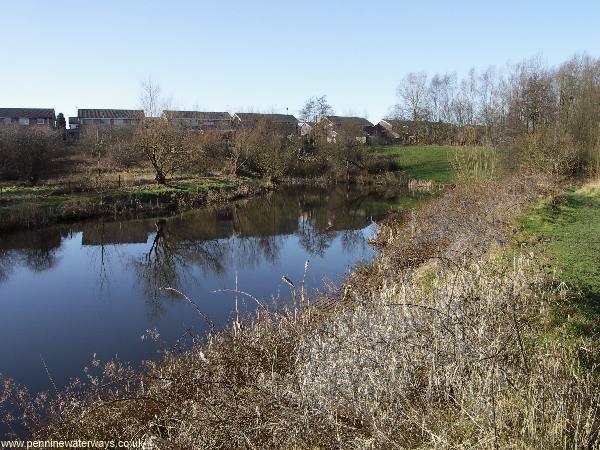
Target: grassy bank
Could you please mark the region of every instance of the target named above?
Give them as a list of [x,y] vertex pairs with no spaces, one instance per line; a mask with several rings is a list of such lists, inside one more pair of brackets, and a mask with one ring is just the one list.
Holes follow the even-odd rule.
[[569,300],[554,311],[548,325],[549,335],[570,341],[578,342],[582,352],[589,362],[600,363],[600,186],[597,182],[562,189],[550,197],[533,205],[531,209],[519,219],[520,232],[517,236],[518,244],[526,247],[540,256],[551,270],[555,270],[557,278],[571,288]]
[[259,194],[267,189],[258,181],[240,178],[232,179],[210,178],[180,178],[163,185],[143,180],[123,184],[114,180],[91,183],[60,182],[34,186],[3,185],[0,197],[0,230],[4,231],[41,226],[54,223],[105,216],[133,217],[152,214],[161,214],[182,210]]

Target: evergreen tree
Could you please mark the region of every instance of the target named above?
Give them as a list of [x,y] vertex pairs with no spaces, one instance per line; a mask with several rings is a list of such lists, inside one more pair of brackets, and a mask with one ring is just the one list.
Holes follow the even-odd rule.
[[63,113],[59,113],[56,117],[56,128],[59,129],[65,129],[66,127],[66,120]]

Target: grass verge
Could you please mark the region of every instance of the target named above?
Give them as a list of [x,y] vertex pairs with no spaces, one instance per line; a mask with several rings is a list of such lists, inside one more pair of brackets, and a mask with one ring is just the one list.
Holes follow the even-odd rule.
[[549,269],[556,272],[557,278],[571,289],[569,301],[556,308],[553,312],[548,325],[548,335],[565,340],[578,342],[580,352],[585,355],[589,366],[592,360],[600,364],[600,185],[596,182],[581,186],[564,188],[551,197],[537,203],[519,219],[520,232],[515,239],[522,246],[526,246],[541,257]]

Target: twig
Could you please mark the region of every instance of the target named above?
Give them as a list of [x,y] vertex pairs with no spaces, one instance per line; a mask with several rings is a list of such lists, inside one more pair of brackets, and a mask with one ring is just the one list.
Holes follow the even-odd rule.
[[268,310],[268,308],[259,300],[254,296],[251,294],[247,293],[247,292],[236,289],[220,289],[218,290],[213,290],[208,292],[212,293],[227,292],[239,294],[244,295],[250,298],[256,302],[259,306],[266,310]]
[[211,327],[213,330],[215,327],[215,325],[203,311],[199,308],[197,304],[193,301],[186,295],[180,291],[174,288],[170,287],[164,287],[159,289],[162,289],[160,290],[172,291],[177,293],[183,297],[185,299],[195,308],[198,313]]

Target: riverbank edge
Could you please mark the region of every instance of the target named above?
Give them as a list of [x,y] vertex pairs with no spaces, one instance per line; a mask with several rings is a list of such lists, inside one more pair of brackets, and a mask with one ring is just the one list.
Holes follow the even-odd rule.
[[152,185],[120,190],[116,189],[99,192],[84,190],[73,193],[65,192],[66,185],[53,186],[54,191],[59,193],[45,196],[36,196],[23,200],[5,200],[0,203],[0,231],[5,232],[39,228],[44,226],[97,218],[122,219],[134,219],[156,215],[173,214],[196,208],[222,204],[263,195],[275,189],[275,185],[258,180],[244,179],[203,179],[185,183],[183,189],[181,183],[174,183],[166,185]]
[[[172,183],[164,186],[154,185],[125,190],[112,190],[100,193],[91,191],[34,196],[25,200],[0,200],[0,231],[7,232],[25,229],[33,229],[56,224],[99,218],[105,218],[117,220],[142,218],[157,215],[173,214],[204,207],[218,205],[264,195],[270,192],[289,187],[301,186],[327,188],[332,186],[345,185],[373,186],[379,188],[383,186],[409,186],[405,178],[391,173],[386,175],[376,176],[368,181],[354,181],[350,184],[335,182],[325,178],[287,178],[277,183],[254,179],[228,179],[196,180],[200,186],[194,188],[194,181],[181,190],[178,183]],[[427,191],[439,192],[444,186],[438,186],[434,189],[428,187]],[[66,191],[66,185],[53,187],[58,191]]]

